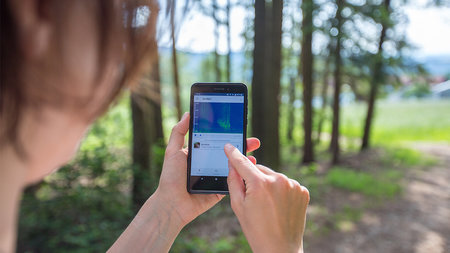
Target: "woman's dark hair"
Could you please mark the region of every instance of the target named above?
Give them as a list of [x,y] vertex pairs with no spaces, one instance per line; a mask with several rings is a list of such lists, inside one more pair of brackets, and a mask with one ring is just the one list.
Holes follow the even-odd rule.
[[[126,0],[122,1],[98,0],[85,0],[87,4],[94,6],[97,19],[99,38],[99,64],[100,70],[97,74],[99,78],[103,76],[105,63],[112,54],[119,58],[119,68],[120,74],[118,80],[113,84],[102,102],[102,106],[90,115],[91,119],[105,111],[120,92],[124,86],[132,82],[146,65],[150,64],[151,56],[150,43],[155,40],[157,15],[159,10],[158,0]],[[0,41],[1,45],[0,54],[0,146],[9,143],[13,144],[18,153],[23,153],[18,136],[18,131],[25,106],[31,106],[35,108],[43,105],[64,106],[68,99],[58,93],[58,89],[54,87],[42,87],[47,96],[31,96],[27,90],[29,86],[22,80],[23,59],[19,41],[18,30],[11,10],[10,1],[2,0],[0,8],[1,21],[0,28]],[[60,0],[45,2],[51,6],[57,14],[56,18],[64,18],[64,14],[68,9],[72,1],[65,1]],[[71,101],[77,107],[82,107],[89,98],[80,99]],[[56,68],[48,71],[58,71]],[[93,91],[97,88],[93,84]],[[59,31],[65,28],[60,27]]]

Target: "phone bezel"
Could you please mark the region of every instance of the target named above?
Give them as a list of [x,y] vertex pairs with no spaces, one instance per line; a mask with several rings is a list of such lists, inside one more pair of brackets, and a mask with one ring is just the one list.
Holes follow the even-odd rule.
[[[242,83],[195,83],[191,86],[190,105],[190,115],[189,130],[193,129],[193,105],[194,93],[240,93],[244,94],[244,99],[243,140],[243,149],[245,153],[247,149],[246,145],[247,125],[248,101],[248,93],[247,86]],[[188,151],[187,168],[187,191],[192,194],[229,194],[228,190],[228,186],[226,182],[227,177],[203,177],[206,178],[219,178],[221,183],[226,185],[226,190],[218,188],[213,190],[201,189],[193,189],[194,184],[198,181],[199,176],[191,176],[191,158],[192,136],[192,131],[189,131]],[[196,180],[192,180],[194,177]]]

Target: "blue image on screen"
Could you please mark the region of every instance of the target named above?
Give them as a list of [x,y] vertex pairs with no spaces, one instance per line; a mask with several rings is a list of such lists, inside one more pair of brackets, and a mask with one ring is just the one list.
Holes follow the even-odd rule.
[[194,133],[243,133],[243,126],[244,108],[243,103],[195,103],[194,108],[195,106],[196,115],[200,115],[200,117],[195,117],[194,122]]

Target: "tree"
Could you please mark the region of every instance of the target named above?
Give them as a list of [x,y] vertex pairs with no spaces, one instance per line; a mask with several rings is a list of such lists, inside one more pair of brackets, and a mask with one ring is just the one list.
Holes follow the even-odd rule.
[[266,5],[265,0],[255,0],[255,21],[254,28],[255,30],[253,60],[252,95],[252,122],[253,134],[261,139],[263,146],[255,155],[260,162],[278,170],[280,157],[279,150],[279,100],[281,65],[281,41],[283,0],[274,0]]
[[[264,79],[265,65],[265,50],[266,44],[265,35],[266,31],[265,26],[266,11],[265,0],[255,0],[255,8],[254,31],[253,67],[252,84],[251,90],[252,94],[252,134],[257,137],[263,140],[263,117],[264,113],[263,102],[263,90],[265,78]],[[255,156],[261,156],[264,154],[262,149],[255,151]]]
[[231,4],[231,0],[227,0],[226,11],[226,23],[225,23],[227,31],[227,46],[228,48],[227,53],[227,57],[226,61],[227,65],[226,71],[226,76],[227,80],[226,81],[230,82],[231,80],[231,35],[230,18]]
[[180,91],[179,74],[177,58],[176,44],[175,27],[175,22],[176,0],[171,0],[170,15],[171,34],[172,46],[172,63],[173,77],[175,92],[175,99],[177,118],[181,120],[182,113],[181,104]]
[[323,75],[323,81],[321,91],[321,97],[322,103],[319,116],[317,130],[317,137],[316,142],[320,144],[323,124],[324,121],[326,116],[326,110],[328,103],[328,88],[329,84],[330,64],[330,54],[328,54],[328,56],[325,60],[324,66],[325,64]]
[[[164,138],[163,133],[161,107],[160,77],[159,70],[159,66],[158,49],[155,34],[152,34],[153,38],[150,42],[150,52],[152,52],[150,59],[152,62],[150,71],[145,76],[139,84],[137,88],[131,92],[131,97],[130,101],[133,127],[132,152],[133,179],[132,194],[132,199],[133,205],[136,211],[138,210],[156,188],[159,175],[162,164],[155,164],[153,152],[154,147],[163,143]],[[159,6],[155,0],[150,7],[152,21],[148,24],[156,26],[152,29],[156,34],[156,27],[157,14],[159,11]]]
[[337,0],[337,8],[336,12],[335,19],[337,33],[335,41],[334,60],[335,65],[334,72],[334,84],[333,107],[332,134],[331,138],[330,149],[332,153],[332,163],[335,164],[339,161],[339,134],[340,106],[341,80],[341,66],[342,62],[341,55],[341,51],[342,27],[343,23],[342,10],[346,0]]
[[312,45],[313,23],[313,16],[314,4],[313,0],[303,0],[301,6],[303,15],[302,28],[302,47],[300,61],[301,70],[303,82],[303,122],[304,130],[303,163],[309,163],[314,161],[314,147],[312,139],[313,113],[312,105],[313,89],[313,62]]
[[287,138],[289,141],[293,141],[293,133],[295,120],[294,115],[295,109],[294,105],[295,99],[296,89],[295,77],[290,76],[289,90],[288,94],[289,96],[289,100],[288,119]]
[[386,31],[389,27],[390,21],[390,0],[384,0],[381,13],[383,14],[381,18],[381,25],[382,27],[379,39],[378,48],[373,68],[373,74],[369,96],[367,111],[365,122],[363,135],[362,139],[361,150],[366,150],[369,146],[370,134],[373,118],[375,104],[378,88],[383,78],[382,67],[383,69],[383,44],[385,40],[386,36]]
[[217,0],[213,0],[212,5],[212,17],[214,21],[215,26],[214,33],[215,42],[214,47],[214,65],[215,67],[216,81],[219,82],[221,81],[220,59],[220,56],[218,52],[219,38],[219,31],[220,21],[217,15],[219,9],[217,4]]

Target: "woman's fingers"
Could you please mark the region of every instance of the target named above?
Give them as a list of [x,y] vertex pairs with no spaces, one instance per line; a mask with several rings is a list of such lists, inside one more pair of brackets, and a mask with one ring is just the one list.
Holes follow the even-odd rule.
[[229,188],[230,196],[232,203],[237,203],[241,202],[244,198],[245,194],[245,186],[243,181],[241,177],[236,171],[229,161],[229,174],[227,178],[228,188]]
[[259,148],[260,146],[260,140],[254,137],[249,137],[251,138],[247,138],[247,152],[251,152]]
[[261,165],[259,165],[259,164],[255,166],[262,172],[267,175],[272,175],[276,173],[276,172],[269,168],[265,166]]
[[252,180],[256,177],[258,177],[263,174],[256,168],[254,164],[236,148],[232,145],[228,143],[228,144],[225,145],[224,150],[227,157],[231,166],[229,167],[233,167],[240,176],[245,180]]
[[257,161],[255,157],[253,156],[247,156],[248,159],[255,165],[256,165]]

